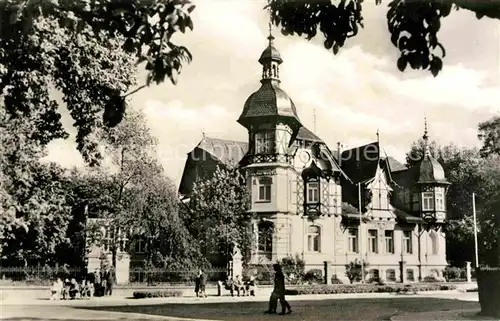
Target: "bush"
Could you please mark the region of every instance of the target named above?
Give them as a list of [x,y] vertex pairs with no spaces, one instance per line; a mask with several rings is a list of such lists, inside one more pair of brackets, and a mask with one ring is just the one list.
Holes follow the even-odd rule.
[[443,275],[447,281],[452,280],[461,279],[464,271],[462,271],[463,269],[456,267],[446,267],[443,272]]
[[479,301],[481,306],[482,314],[489,316],[496,317],[500,317],[500,306],[498,303],[498,298],[500,298],[500,267],[490,268],[484,267],[476,269],[477,280],[478,286],[478,291]]
[[292,288],[286,290],[286,295],[324,294],[336,294],[359,293],[412,293],[426,291],[442,291],[455,290],[457,286],[450,284],[420,284],[408,284],[406,285],[402,284],[380,285],[373,284],[339,285],[322,285],[300,286]]
[[363,264],[364,273],[363,278],[369,273],[368,270],[368,263],[364,261],[360,262],[357,258],[355,261],[351,261],[350,263],[345,265],[346,271],[346,275],[348,279],[349,279],[351,284],[355,281],[361,281],[362,277],[361,270],[362,265],[360,264]]
[[292,284],[296,284],[301,282],[304,280],[305,270],[305,261],[297,254],[295,257],[291,256],[286,257],[279,261],[278,262],[281,266],[284,274],[288,282]]
[[306,272],[304,276],[304,281],[308,282],[317,283],[322,283],[324,279],[323,278],[323,271],[320,269],[311,269]]
[[183,293],[182,291],[174,290],[171,290],[167,291],[137,291],[133,293],[133,299],[152,298],[156,298],[177,297],[182,297]]
[[244,277],[250,278],[248,277],[253,276],[254,276],[256,280],[257,281],[261,284],[269,284],[273,282],[273,269],[272,265],[249,265],[243,272]]

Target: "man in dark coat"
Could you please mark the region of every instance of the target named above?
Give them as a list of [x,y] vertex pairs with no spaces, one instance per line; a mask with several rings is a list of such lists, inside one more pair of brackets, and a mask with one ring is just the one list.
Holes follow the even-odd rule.
[[204,297],[206,298],[207,296],[205,291],[206,291],[207,276],[206,275],[203,271],[204,270],[200,270],[199,273],[200,285],[199,287],[200,297]]
[[281,268],[280,264],[274,264],[273,266],[275,273],[274,288],[270,298],[269,305],[269,309],[264,313],[272,314],[276,313],[277,307],[277,302],[279,299],[281,304],[282,310],[280,314],[284,315],[285,314],[289,314],[292,312],[291,307],[285,298],[285,282],[284,275]]
[[106,271],[106,295],[112,295],[113,286],[115,281],[115,275],[113,267]]

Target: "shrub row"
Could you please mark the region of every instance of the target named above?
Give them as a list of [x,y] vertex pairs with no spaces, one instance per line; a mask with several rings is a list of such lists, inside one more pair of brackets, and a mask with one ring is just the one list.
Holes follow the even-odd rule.
[[287,295],[321,294],[336,294],[359,293],[406,293],[426,291],[439,291],[452,290],[456,289],[456,286],[452,284],[409,284],[405,285],[401,284],[387,285],[380,285],[368,284],[362,285],[358,284],[352,285],[320,285],[302,286],[291,288],[286,291]]
[[183,293],[182,291],[174,290],[172,290],[168,291],[137,291],[133,293],[133,299],[152,298],[157,298],[176,297],[180,297],[184,294]]

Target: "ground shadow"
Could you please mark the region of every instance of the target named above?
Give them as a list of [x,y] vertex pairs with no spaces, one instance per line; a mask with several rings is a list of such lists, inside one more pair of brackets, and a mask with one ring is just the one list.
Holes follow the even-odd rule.
[[[344,299],[291,301],[293,314],[285,316],[287,321],[300,320],[315,320],[319,321],[344,320],[388,320],[395,315],[416,312],[461,310],[479,309],[479,303],[445,299],[408,297],[408,298]],[[239,321],[249,321],[275,319],[282,316],[266,315],[262,312],[267,308],[267,304],[263,302],[206,303],[192,302],[194,303],[132,306],[98,307],[81,307],[86,309],[106,311],[144,314],[208,320]]]

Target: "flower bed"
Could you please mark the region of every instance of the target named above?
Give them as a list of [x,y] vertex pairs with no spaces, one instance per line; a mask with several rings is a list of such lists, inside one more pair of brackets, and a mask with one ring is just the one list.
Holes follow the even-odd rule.
[[495,317],[500,317],[500,306],[499,302],[500,294],[500,267],[488,268],[482,267],[476,271],[478,287],[478,291],[479,301],[481,306],[482,314],[485,315]]
[[320,285],[300,286],[287,289],[286,295],[323,294],[336,294],[359,293],[412,293],[424,291],[436,291],[455,290],[456,286],[452,284],[433,283],[431,284],[395,284],[385,285],[365,284],[343,285]]
[[176,297],[180,297],[184,294],[183,293],[182,291],[171,290],[167,291],[139,291],[133,292],[133,299],[151,298],[155,298]]

